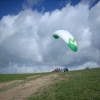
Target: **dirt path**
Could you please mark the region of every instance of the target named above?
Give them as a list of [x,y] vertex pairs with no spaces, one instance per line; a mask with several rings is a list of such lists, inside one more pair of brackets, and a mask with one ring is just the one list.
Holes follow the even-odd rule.
[[[44,86],[48,85],[48,86],[54,82],[54,79],[58,77],[58,75],[54,73],[46,76],[44,76],[34,79],[32,77],[32,80],[27,81],[23,80],[17,80],[9,82],[1,83],[0,84],[0,100],[23,100],[27,99],[31,95],[38,91],[38,89],[39,89]],[[31,77],[29,77],[30,78],[31,80]]]

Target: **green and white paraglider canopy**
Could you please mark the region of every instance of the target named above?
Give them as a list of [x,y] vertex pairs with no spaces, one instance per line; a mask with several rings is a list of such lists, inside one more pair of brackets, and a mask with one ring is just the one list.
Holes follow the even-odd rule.
[[53,35],[54,38],[57,39],[60,37],[63,39],[74,52],[78,51],[78,47],[75,39],[74,38],[68,31],[64,30],[58,30],[54,32]]

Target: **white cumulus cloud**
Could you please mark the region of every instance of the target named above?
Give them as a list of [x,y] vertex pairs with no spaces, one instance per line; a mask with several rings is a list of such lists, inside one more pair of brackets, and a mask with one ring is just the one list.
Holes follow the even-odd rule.
[[[19,14],[15,15],[11,15],[5,16],[1,19],[0,24],[0,73],[12,73],[37,72],[50,71],[54,69],[54,68],[58,66],[62,67],[67,66],[70,70],[73,69],[83,69],[87,67],[85,66],[89,66],[91,69],[94,65],[98,67],[100,63],[98,54],[99,56],[100,44],[99,46],[100,41],[99,36],[100,38],[99,32],[100,34],[100,2],[99,2],[94,6],[90,9],[89,9],[87,4],[80,2],[78,5],[74,6],[68,4],[60,10],[58,9],[53,10],[55,11],[49,12],[39,12],[36,10],[29,9],[29,8],[19,12]],[[53,32],[60,29],[61,29],[69,31],[75,38],[78,44],[78,48],[79,48],[78,52],[73,52],[62,39],[55,40],[53,37]],[[26,1],[31,2],[31,0]],[[35,4],[34,1],[33,4]]]

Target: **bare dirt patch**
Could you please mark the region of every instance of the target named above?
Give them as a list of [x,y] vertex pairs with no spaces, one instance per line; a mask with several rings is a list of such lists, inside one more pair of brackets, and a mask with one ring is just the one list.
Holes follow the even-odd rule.
[[58,78],[59,75],[55,73],[45,76],[42,76],[33,80],[34,79],[26,81],[22,80],[11,81],[11,82],[0,83],[0,86],[1,90],[5,87],[5,90],[1,91],[0,90],[0,100],[24,100],[31,96],[33,94],[38,91],[38,89],[46,85],[49,85],[53,83],[54,81],[54,79]]

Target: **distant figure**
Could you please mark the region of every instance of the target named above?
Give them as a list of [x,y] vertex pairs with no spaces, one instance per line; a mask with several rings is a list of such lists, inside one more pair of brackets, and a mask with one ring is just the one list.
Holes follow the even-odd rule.
[[67,67],[65,67],[64,70],[64,72],[68,71]]

